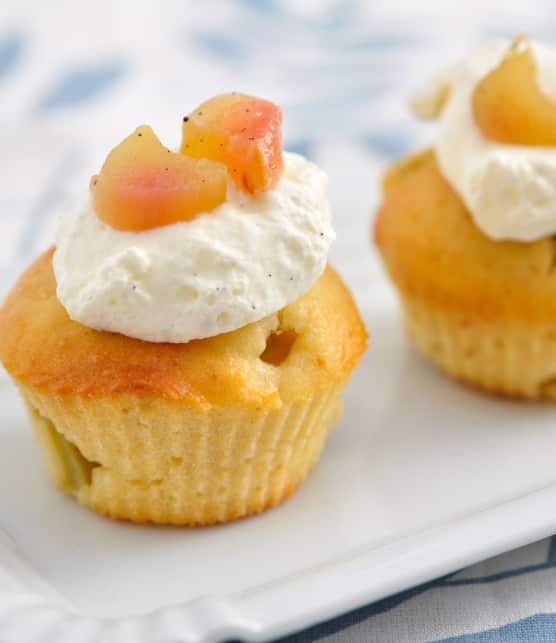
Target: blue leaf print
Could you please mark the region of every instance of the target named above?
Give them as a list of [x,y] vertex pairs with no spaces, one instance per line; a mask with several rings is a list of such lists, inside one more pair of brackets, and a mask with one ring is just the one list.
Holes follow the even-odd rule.
[[22,36],[17,34],[11,34],[0,41],[0,78],[4,76],[12,70],[16,66],[20,59],[24,46],[24,40]]
[[240,0],[243,5],[248,9],[260,13],[275,14],[282,13],[282,9],[275,0]]
[[397,34],[385,32],[381,34],[372,34],[355,37],[345,43],[345,48],[355,51],[381,51],[385,52],[392,51],[400,53],[405,49],[417,46],[420,42],[419,34],[401,32]]
[[409,142],[407,133],[398,131],[387,131],[387,132],[367,134],[363,136],[363,142],[376,154],[390,160],[397,158],[403,154],[408,152]]
[[114,82],[120,79],[123,74],[124,66],[118,62],[108,63],[85,67],[80,67],[69,71],[64,75],[49,89],[44,97],[38,104],[38,111],[47,111],[63,107],[72,106],[92,100],[108,89]]
[[235,60],[242,59],[246,57],[247,48],[237,39],[220,34],[215,34],[203,33],[194,35],[196,41],[205,49],[210,53],[224,60]]
[[288,140],[286,147],[289,152],[294,152],[302,155],[309,159],[312,155],[313,146],[310,140]]

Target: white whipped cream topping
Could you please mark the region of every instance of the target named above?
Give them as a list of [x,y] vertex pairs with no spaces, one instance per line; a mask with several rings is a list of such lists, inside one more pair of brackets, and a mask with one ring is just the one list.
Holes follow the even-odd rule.
[[94,213],[90,197],[78,208],[67,213],[60,221],[53,263],[59,299],[72,319],[95,329],[115,332],[152,342],[186,342],[230,331],[275,313],[307,291],[324,270],[330,245],[335,238],[328,199],[328,180],[324,172],[299,155],[284,153],[285,172],[275,189],[255,196],[247,195],[230,185],[226,202],[211,212],[203,214],[193,220],[139,232],[119,231],[102,222]]
[[[411,108],[420,117],[439,117],[440,125],[436,149],[438,162],[442,173],[467,206],[476,224],[486,235],[495,240],[507,240],[530,241],[556,233],[556,147],[527,146],[504,144],[486,139],[476,124],[472,112],[472,93],[478,82],[491,70],[499,64],[510,46],[508,42],[497,42],[480,48],[463,63],[450,67],[436,77],[411,100]],[[537,68],[537,81],[542,92],[556,103],[556,50],[539,44],[531,44]]]

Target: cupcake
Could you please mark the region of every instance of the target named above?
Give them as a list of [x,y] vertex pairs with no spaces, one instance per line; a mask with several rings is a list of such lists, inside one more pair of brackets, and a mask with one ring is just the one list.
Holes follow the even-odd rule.
[[448,374],[490,392],[533,399],[556,398],[556,122],[556,50],[518,38],[513,44],[497,43],[480,48],[464,62],[441,73],[412,101],[416,115],[440,120],[436,146],[401,161],[386,172],[383,185],[383,201],[374,224],[374,238],[387,269],[400,294],[408,336],[419,351]]
[[316,464],[328,434],[341,414],[343,390],[366,345],[366,334],[353,299],[339,276],[327,264],[327,253],[333,239],[325,173],[301,156],[281,152],[281,110],[270,102],[238,93],[210,99],[184,119],[180,153],[165,148],[148,126],[141,126],[109,154],[99,174],[91,180],[89,193],[78,206],[61,217],[55,246],[36,260],[20,278],[0,310],[0,358],[20,391],[49,472],[59,488],[103,515],[140,522],[200,525],[229,521],[272,507],[292,494]]

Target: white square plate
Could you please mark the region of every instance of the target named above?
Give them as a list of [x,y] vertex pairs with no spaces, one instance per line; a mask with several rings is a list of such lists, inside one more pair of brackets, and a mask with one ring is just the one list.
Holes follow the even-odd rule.
[[330,438],[319,466],[291,500],[270,512],[229,525],[204,529],[161,528],[133,526],[103,519],[55,491],[46,476],[15,389],[5,382],[0,387],[0,636],[4,640],[77,642],[98,640],[148,642],[172,640],[209,642],[230,638],[266,640],[309,625],[490,556],[556,532],[556,414],[553,406],[518,403],[490,398],[456,384],[429,367],[412,352],[400,331],[395,296],[384,280],[358,297],[363,315],[372,333],[372,345],[355,375],[347,395],[345,416]]

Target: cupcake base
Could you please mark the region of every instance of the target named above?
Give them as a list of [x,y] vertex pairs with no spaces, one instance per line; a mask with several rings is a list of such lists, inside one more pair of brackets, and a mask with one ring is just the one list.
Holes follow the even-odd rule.
[[274,314],[229,333],[183,344],[152,343],[84,327],[70,319],[57,299],[50,250],[31,265],[15,286],[0,311],[0,358],[20,389],[49,470],[58,487],[101,514],[132,521],[187,525],[205,525],[233,520],[275,505],[291,494],[316,464],[327,436],[342,411],[342,392],[366,345],[366,332],[352,297],[340,278],[329,266],[306,294]]
[[553,326],[544,328],[519,320],[505,320],[485,319],[476,314],[445,309],[421,297],[401,292],[401,296],[407,333],[418,351],[451,376],[491,393],[534,400],[545,399],[556,400],[556,333]]
[[[109,421],[108,408],[101,400],[84,404],[77,397],[62,399],[40,394],[24,386],[20,387],[39,444],[43,451],[48,469],[57,486],[97,512],[113,518],[142,522],[183,525],[206,525],[229,521],[262,511],[279,503],[291,495],[317,462],[329,431],[341,415],[344,383],[316,394],[312,399],[299,401],[273,409],[240,409],[234,414],[213,409],[205,412],[158,400],[132,407],[124,397],[118,403],[117,421]],[[81,451],[72,442],[72,426],[79,426]],[[128,440],[130,432],[139,435],[136,444]],[[114,414],[115,402],[110,400],[110,414]]]
[[495,241],[483,234],[463,202],[444,178],[433,150],[428,150],[403,161],[390,169],[385,178],[383,202],[374,223],[374,238],[388,273],[398,290],[404,305],[407,331],[418,350],[448,374],[488,392],[531,399],[556,399],[556,244],[552,236],[525,243],[507,240]]

